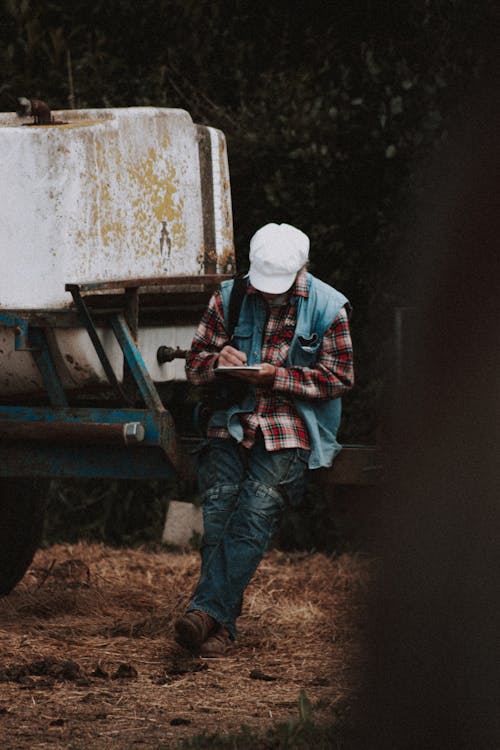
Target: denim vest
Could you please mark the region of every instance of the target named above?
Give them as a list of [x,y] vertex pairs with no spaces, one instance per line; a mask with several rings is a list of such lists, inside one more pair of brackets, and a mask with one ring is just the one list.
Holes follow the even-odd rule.
[[[342,307],[349,304],[347,298],[332,287],[307,273],[308,298],[293,294],[291,302],[297,306],[296,324],[286,363],[287,366],[297,366],[314,367],[323,337]],[[310,469],[330,466],[341,448],[336,439],[341,416],[341,398],[322,401],[293,397],[294,407],[307,428],[311,444],[311,451],[308,464]],[[238,322],[233,335],[232,345],[247,354],[247,364],[255,364],[261,361],[262,338],[266,323],[266,305],[260,294],[244,295]],[[243,428],[239,419],[240,414],[253,411],[256,404],[255,387],[249,386],[246,394],[240,402],[214,412],[209,423],[210,427],[225,427],[239,443],[243,438]],[[221,290],[225,319],[228,315],[229,301],[233,280],[222,281]]]

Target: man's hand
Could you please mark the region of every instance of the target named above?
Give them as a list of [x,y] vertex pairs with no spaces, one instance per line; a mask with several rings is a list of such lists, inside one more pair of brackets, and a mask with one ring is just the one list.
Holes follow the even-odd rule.
[[218,357],[217,366],[242,366],[246,365],[247,359],[246,354],[227,344],[220,352]]
[[276,369],[274,365],[267,363],[261,363],[259,366],[260,370],[238,371],[237,373],[233,373],[234,376],[251,384],[259,386],[273,386]]
[[[229,376],[234,377],[254,385],[263,386],[272,386],[275,375],[275,366],[268,363],[262,363],[259,370],[252,370],[246,371],[242,370],[226,374]],[[245,366],[247,362],[246,354],[228,345],[220,351],[216,366],[234,366],[238,367]]]

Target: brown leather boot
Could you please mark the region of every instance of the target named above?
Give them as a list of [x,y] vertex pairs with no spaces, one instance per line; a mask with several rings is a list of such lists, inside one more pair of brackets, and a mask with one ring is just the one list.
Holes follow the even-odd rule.
[[228,630],[221,626],[217,631],[208,638],[201,646],[199,650],[199,655],[206,658],[220,658],[228,655],[232,647],[233,643]]
[[203,642],[208,638],[215,629],[219,627],[217,621],[205,612],[194,610],[187,612],[174,622],[175,639],[178,644],[192,651],[198,651]]

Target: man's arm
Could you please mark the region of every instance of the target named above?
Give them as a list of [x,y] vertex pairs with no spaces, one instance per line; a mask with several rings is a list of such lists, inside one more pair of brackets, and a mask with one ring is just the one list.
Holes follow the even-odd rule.
[[[339,397],[354,385],[353,354],[347,314],[344,307],[337,316],[332,325],[324,335],[318,358],[314,368],[298,367],[282,367],[263,362],[260,372],[238,373],[233,376],[257,386],[266,386],[283,393],[301,398],[324,400]],[[196,386],[212,382],[215,378],[214,369],[217,364],[245,364],[245,355],[229,345],[227,333],[224,326],[223,307],[220,292],[216,292],[212,297],[203,315],[192,342],[191,348],[186,357],[186,374],[189,381]]]
[[[353,352],[347,314],[343,307],[323,338],[318,358],[314,368],[277,366],[267,362],[262,363],[259,372],[250,372],[240,371],[233,376],[259,387],[268,387],[290,396],[315,400],[326,400],[339,397],[352,388],[354,383]],[[223,364],[223,358],[229,347],[225,346],[221,353],[219,363]]]
[[318,400],[324,400],[339,397],[352,388],[354,383],[353,352],[349,325],[346,311],[343,307],[324,336],[317,361],[313,368],[303,367],[276,367],[273,388],[277,391],[300,398]]
[[211,298],[195,333],[190,350],[187,354],[185,369],[188,380],[195,385],[200,385],[213,382],[215,378],[214,369],[217,363],[221,349],[228,343],[228,337],[224,325],[222,298],[218,290]]

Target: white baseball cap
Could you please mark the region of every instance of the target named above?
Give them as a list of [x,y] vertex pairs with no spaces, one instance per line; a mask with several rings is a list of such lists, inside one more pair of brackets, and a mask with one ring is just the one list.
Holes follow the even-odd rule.
[[260,291],[273,294],[282,294],[290,288],[294,282],[297,272],[304,266],[308,259],[310,241],[306,234],[300,230],[288,224],[281,224],[269,223],[258,230],[250,240],[250,250],[249,257],[250,263],[249,278],[252,285]]

